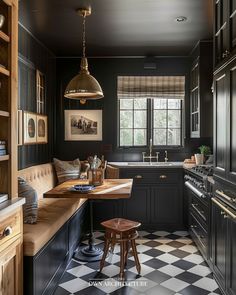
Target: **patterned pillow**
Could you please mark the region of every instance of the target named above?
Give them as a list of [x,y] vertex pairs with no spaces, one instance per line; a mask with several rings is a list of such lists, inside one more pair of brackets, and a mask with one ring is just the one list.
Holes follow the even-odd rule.
[[54,158],[53,160],[57,176],[58,182],[60,184],[68,180],[73,179],[78,179],[80,175],[81,166],[80,161],[79,159],[75,159],[74,161],[62,161],[58,159]]
[[24,223],[32,224],[37,222],[38,212],[38,198],[36,190],[31,187],[23,178],[18,177],[18,193],[19,197],[25,198],[26,201],[24,205],[23,206],[23,219]]

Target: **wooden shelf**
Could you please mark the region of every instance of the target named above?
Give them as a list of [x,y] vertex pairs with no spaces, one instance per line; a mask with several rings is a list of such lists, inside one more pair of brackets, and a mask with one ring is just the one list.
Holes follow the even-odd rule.
[[5,69],[4,67],[0,66],[0,73],[1,73],[7,76],[10,76],[10,74],[9,70]]
[[10,116],[9,112],[3,111],[0,110],[0,116],[5,117],[9,117]]
[[1,161],[5,161],[9,160],[9,155],[3,155],[5,156],[0,156],[0,163]]
[[10,37],[2,31],[0,29],[0,39],[4,40],[6,42],[10,42]]

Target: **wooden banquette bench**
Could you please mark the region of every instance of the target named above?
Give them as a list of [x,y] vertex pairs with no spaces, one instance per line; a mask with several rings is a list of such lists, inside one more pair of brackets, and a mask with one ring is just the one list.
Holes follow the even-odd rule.
[[44,199],[43,194],[57,185],[56,177],[53,164],[49,163],[31,167],[18,171],[18,175],[26,180],[38,193],[38,220],[36,224],[24,224],[24,295],[39,295],[43,294],[48,295],[52,294],[66,268],[66,267],[74,252],[87,227],[88,214],[87,211],[87,199]]

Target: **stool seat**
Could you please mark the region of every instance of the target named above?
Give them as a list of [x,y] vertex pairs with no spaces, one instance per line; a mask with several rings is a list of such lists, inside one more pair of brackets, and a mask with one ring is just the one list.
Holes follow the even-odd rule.
[[130,248],[132,249],[132,253],[134,257],[135,262],[138,273],[140,274],[141,268],[139,261],[136,247],[135,240],[138,236],[137,228],[141,225],[141,223],[121,218],[116,218],[105,221],[100,224],[105,227],[105,236],[104,251],[102,259],[100,265],[100,270],[101,272],[110,246],[111,248],[111,252],[113,252],[115,244],[118,243],[120,244],[120,260],[121,258],[120,265],[120,278],[123,279],[124,277],[124,267],[126,266],[127,258]]
[[117,232],[123,232],[130,231],[130,230],[138,228],[141,224],[141,223],[134,221],[129,220],[127,219],[119,218],[116,218],[112,219],[102,222],[101,225],[106,228]]

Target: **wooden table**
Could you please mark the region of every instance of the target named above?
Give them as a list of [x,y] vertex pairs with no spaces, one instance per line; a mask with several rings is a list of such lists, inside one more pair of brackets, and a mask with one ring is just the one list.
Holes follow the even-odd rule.
[[131,194],[133,181],[132,179],[105,179],[103,185],[95,187],[95,189],[88,193],[80,193],[76,191],[71,190],[74,185],[81,184],[88,184],[88,180],[82,180],[79,179],[75,180],[70,180],[63,183],[57,186],[43,195],[46,198],[84,198],[88,199],[89,203],[90,211],[90,226],[89,245],[83,248],[79,251],[75,253],[74,258],[83,261],[88,261],[88,262],[101,260],[103,252],[100,248],[94,246],[93,221],[93,201],[97,200],[116,199],[122,199],[129,198]]

